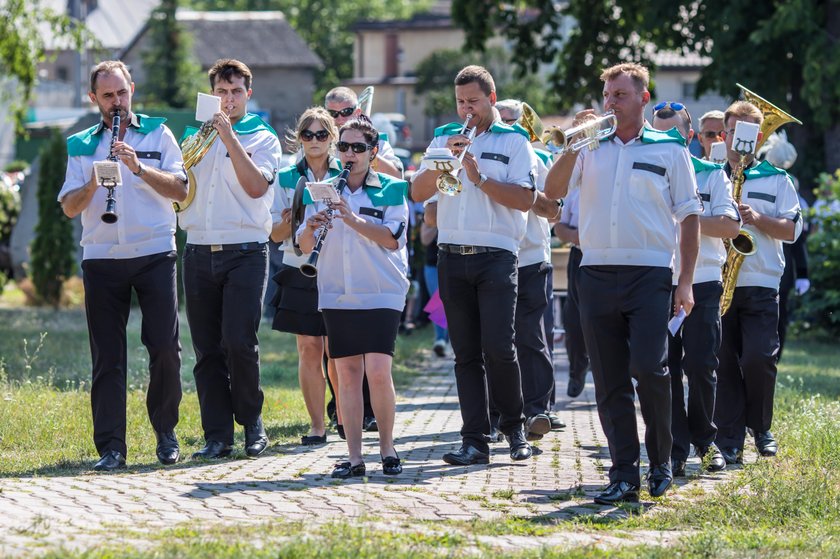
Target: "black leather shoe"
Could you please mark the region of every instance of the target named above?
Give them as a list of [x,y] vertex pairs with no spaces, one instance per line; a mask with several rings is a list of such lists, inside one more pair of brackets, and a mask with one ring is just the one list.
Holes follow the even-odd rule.
[[512,460],[519,461],[529,459],[532,455],[532,449],[529,443],[528,443],[522,430],[518,430],[506,436],[506,438],[510,446],[510,456]]
[[628,482],[624,481],[616,481],[610,483],[604,490],[594,498],[594,502],[603,505],[612,505],[621,502],[630,502],[635,503],[639,502],[639,487]]
[[548,412],[547,415],[550,421],[552,431],[553,430],[565,429],[566,425],[559,417],[559,416],[552,412]]
[[768,457],[776,456],[778,450],[778,446],[773,434],[769,431],[755,433],[755,442],[757,450],[761,456]]
[[93,471],[104,471],[108,472],[126,468],[126,464],[124,456],[119,451],[113,450],[107,450],[96,463],[93,467]]
[[477,464],[489,464],[489,454],[481,451],[471,446],[464,444],[458,451],[447,453],[443,455],[443,461],[451,465],[458,465],[463,466]]
[[671,463],[672,473],[673,477],[685,477],[686,473],[686,461],[682,460],[672,459]]
[[403,470],[400,459],[397,455],[396,457],[386,457],[382,458],[383,474],[386,475],[399,475]]
[[191,455],[193,459],[215,459],[227,457],[232,453],[232,446],[223,442],[210,440],[206,442],[205,446],[200,450]]
[[498,428],[492,428],[490,435],[485,435],[485,439],[489,444],[500,443],[505,440],[504,435]]
[[371,416],[366,416],[363,420],[363,430],[366,432],[378,432],[378,424],[375,417]]
[[333,472],[331,474],[331,478],[346,479],[352,477],[363,477],[366,473],[366,468],[364,462],[356,465],[353,465],[348,461],[335,464]]
[[743,450],[738,447],[720,447],[719,450],[721,454],[724,459],[726,464],[730,465],[739,464],[743,464]]
[[648,488],[649,494],[653,497],[658,497],[663,496],[674,480],[669,462],[657,465],[651,466],[647,474]]
[[319,445],[326,444],[327,440],[327,436],[325,432],[325,434],[321,436],[309,435],[301,437],[301,444],[304,446],[314,446]]
[[571,398],[575,398],[579,396],[583,391],[585,387],[585,379],[570,376],[567,386],[567,396]]
[[724,470],[726,466],[726,462],[720,450],[715,444],[711,444],[709,447],[697,449],[697,454],[705,464],[707,460],[708,462],[705,468],[707,471],[712,472],[720,471]]
[[258,417],[255,423],[245,426],[245,450],[247,455],[251,457],[256,457],[263,453],[269,443],[263,424],[261,417]]
[[179,444],[174,430],[163,432],[155,432],[157,441],[156,454],[159,461],[165,465],[170,465],[176,463],[180,456]]
[[529,441],[533,441],[542,439],[544,435],[551,431],[551,423],[549,417],[545,414],[537,414],[527,419],[525,423],[526,439]]

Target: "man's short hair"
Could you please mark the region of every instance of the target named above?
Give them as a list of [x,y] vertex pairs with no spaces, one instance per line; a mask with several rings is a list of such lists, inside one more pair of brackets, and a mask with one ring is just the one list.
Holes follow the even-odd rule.
[[96,84],[99,74],[113,74],[117,72],[121,72],[129,84],[132,82],[131,76],[127,67],[122,61],[116,60],[102,61],[92,69],[90,76],[90,91],[95,94],[96,90]]
[[515,99],[504,99],[506,100],[497,101],[495,105],[496,109],[500,111],[505,110],[510,111],[513,117],[518,120],[522,116],[523,112],[523,102]]
[[349,103],[355,106],[358,105],[358,96],[352,89],[343,86],[339,86],[328,91],[325,97],[325,104],[334,102],[343,103]]
[[724,122],[725,116],[724,111],[716,110],[711,110],[702,115],[699,120],[699,126],[702,127],[705,121],[711,119],[718,119]]
[[684,138],[688,139],[688,135],[691,128],[691,117],[686,106],[681,111],[676,111],[669,105],[667,105],[654,113],[654,118],[669,119],[675,116],[679,117],[680,126],[678,127]]
[[739,118],[750,119],[760,125],[763,121],[763,114],[760,109],[748,101],[740,100],[731,104],[724,113],[724,124],[726,125],[730,118],[734,116]]
[[218,59],[208,72],[211,89],[215,88],[217,82],[223,80],[230,83],[234,77],[243,77],[246,89],[251,89],[252,78],[252,74],[248,66],[242,62],[235,59]]
[[634,82],[638,92],[647,90],[649,85],[650,77],[648,69],[637,63],[621,63],[607,68],[601,73],[600,77],[601,81],[606,82],[614,79],[623,74],[627,74]]
[[459,86],[466,85],[473,82],[478,83],[484,94],[489,96],[493,92],[495,92],[495,83],[492,76],[488,70],[482,66],[476,65],[469,65],[460,70],[456,76],[454,81],[454,85]]

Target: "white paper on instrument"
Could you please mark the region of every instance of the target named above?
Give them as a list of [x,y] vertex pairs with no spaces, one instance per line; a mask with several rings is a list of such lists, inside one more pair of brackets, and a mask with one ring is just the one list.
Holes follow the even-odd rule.
[[320,202],[325,202],[336,203],[340,201],[340,197],[338,193],[331,182],[307,182],[306,187],[313,201]]
[[204,122],[211,119],[215,114],[221,112],[221,98],[214,95],[205,94],[199,92],[197,95],[196,114],[195,118],[199,121]]
[[721,141],[722,142],[716,142],[711,145],[710,150],[709,158],[712,162],[720,164],[725,162],[727,158],[727,151],[726,147],[725,142]]
[[113,185],[122,185],[121,172],[119,163],[114,161],[98,161],[93,163],[95,177],[97,184],[104,185],[102,184]]
[[668,328],[672,336],[676,336],[676,335],[684,321],[686,317],[685,309],[680,308],[679,312],[673,317],[671,319],[668,324]]
[[437,170],[445,172],[452,172],[460,169],[461,165],[460,160],[452,154],[450,148],[429,148],[426,152],[422,161],[422,165],[429,170]]
[[755,152],[760,128],[759,124],[743,121],[736,122],[732,145],[733,150],[743,154],[751,154]]

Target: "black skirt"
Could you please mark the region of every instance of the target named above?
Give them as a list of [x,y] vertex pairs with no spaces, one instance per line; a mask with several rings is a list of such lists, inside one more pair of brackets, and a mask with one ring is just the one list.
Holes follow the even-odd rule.
[[300,335],[315,336],[323,336],[327,334],[322,314],[318,310],[318,300],[317,279],[304,276],[297,267],[282,265],[272,279],[278,284],[278,288],[270,304],[276,308],[272,326],[274,330]]
[[400,319],[401,312],[391,309],[350,310],[322,309],[328,337],[329,354],[331,358],[347,357],[369,353],[379,353],[393,356]]

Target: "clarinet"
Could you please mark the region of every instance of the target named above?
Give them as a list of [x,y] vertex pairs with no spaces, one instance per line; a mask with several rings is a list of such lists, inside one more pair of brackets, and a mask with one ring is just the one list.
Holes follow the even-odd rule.
[[[333,210],[330,202],[326,202],[328,206],[327,211],[328,223],[322,225],[318,232],[314,247],[306,262],[300,266],[300,270],[303,275],[311,278],[317,276],[317,264],[322,246],[328,230],[332,222],[333,216]],[[335,187],[340,194],[345,187],[352,166],[352,162],[347,162],[339,177]]]
[[[104,223],[111,224],[115,223],[118,219],[116,212],[116,201],[114,193],[116,184],[104,185],[107,189],[106,207],[105,212],[101,215],[101,219]],[[112,117],[112,137],[110,147],[110,153],[107,160],[114,161],[118,161],[118,157],[114,153],[114,145],[118,140],[120,125],[120,121],[119,110],[114,110]]]

